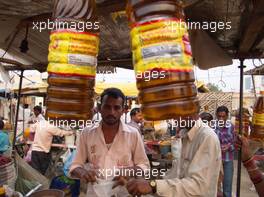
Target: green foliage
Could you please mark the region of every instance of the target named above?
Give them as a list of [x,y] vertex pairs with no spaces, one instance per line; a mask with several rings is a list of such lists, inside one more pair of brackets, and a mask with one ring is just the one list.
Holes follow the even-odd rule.
[[209,83],[206,85],[208,89],[212,92],[222,92],[222,90],[223,89],[219,88],[219,86],[213,83]]

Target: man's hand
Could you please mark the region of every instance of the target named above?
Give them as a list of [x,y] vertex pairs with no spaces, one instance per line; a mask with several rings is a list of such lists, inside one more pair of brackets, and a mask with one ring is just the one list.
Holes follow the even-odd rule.
[[150,185],[149,181],[148,181],[144,179],[131,179],[127,184],[127,188],[128,192],[134,196],[138,196],[143,195],[150,194],[152,193],[152,189]]
[[229,144],[225,145],[224,144],[221,148],[223,152],[224,152],[228,151],[231,145]]
[[112,180],[116,182],[115,183],[113,187],[114,188],[120,185],[121,186],[122,186],[126,185],[127,181],[132,177],[135,177],[136,169],[133,167],[126,167],[128,168],[123,168],[119,169],[118,173],[116,173],[114,179]]
[[115,181],[115,182],[112,188],[114,189],[115,187],[120,186],[125,186],[127,183],[129,179],[129,177],[118,176],[114,178],[113,181]]
[[137,177],[142,175],[143,176],[144,176],[144,172],[140,167],[136,166],[132,167],[121,168],[118,174],[116,174],[115,179],[114,177],[113,181],[117,181],[116,182],[113,187],[114,188],[120,185],[122,186],[126,185],[127,181],[131,178]]
[[97,176],[98,178],[98,175],[96,171],[94,170],[86,170],[83,168],[79,167],[75,169],[74,169],[72,173],[73,175],[74,176],[81,179],[81,180],[86,182],[87,183],[93,183],[97,181],[96,178]]
[[81,174],[81,179],[85,181],[86,182],[93,182],[91,183],[96,182],[97,173],[93,170],[89,170],[85,172],[86,173]]

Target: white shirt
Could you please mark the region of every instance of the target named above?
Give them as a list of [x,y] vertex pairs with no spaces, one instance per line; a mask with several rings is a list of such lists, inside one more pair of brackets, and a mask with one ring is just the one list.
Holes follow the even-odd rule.
[[[109,149],[105,141],[102,129],[102,123],[99,124],[90,129],[85,129],[82,134],[80,138],[79,144],[77,144],[77,150],[76,155],[72,163],[70,170],[70,174],[75,168],[80,167],[85,167],[87,160],[91,168],[102,170],[99,172],[104,172],[109,174],[103,177],[106,179],[113,178],[115,170],[120,168],[127,167],[137,166],[144,170],[148,170],[150,166],[149,161],[146,154],[144,149],[144,145],[139,133],[136,129],[120,121],[119,129]],[[91,185],[88,188],[88,194],[92,196],[96,196]],[[103,173],[100,175],[104,175]]]
[[206,125],[202,124],[202,120],[198,120],[196,126],[193,127],[182,140],[182,150],[181,157],[180,174],[179,178],[174,178],[161,180],[157,180],[157,194],[161,196],[172,197],[178,196],[181,197],[192,197],[196,196],[203,197],[217,197],[217,184],[220,170],[221,162],[221,153],[220,144],[217,136],[213,130]]
[[32,115],[29,121],[33,121],[35,124],[35,122],[39,122],[45,120],[44,116],[41,114],[40,114],[37,116],[36,117],[34,113],[33,116]]
[[48,121],[43,120],[31,125],[30,130],[30,132],[35,133],[34,140],[32,146],[32,150],[35,151],[39,151],[48,153],[50,150],[52,142],[53,136],[61,136],[68,135],[69,133],[69,131],[65,131],[58,128],[48,123]]

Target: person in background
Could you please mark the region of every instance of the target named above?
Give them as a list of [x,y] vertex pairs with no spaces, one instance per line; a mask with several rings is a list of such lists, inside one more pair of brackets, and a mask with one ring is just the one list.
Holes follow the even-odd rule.
[[224,172],[223,185],[223,193],[224,197],[232,197],[232,191],[233,173],[234,169],[233,165],[235,146],[235,138],[234,127],[230,121],[228,121],[229,111],[227,107],[225,106],[221,106],[217,108],[216,112],[217,122],[215,126],[215,131],[218,136],[221,145],[222,155],[222,159]]
[[46,106],[43,105],[42,102],[39,102],[39,106],[43,109],[42,110],[41,114],[44,116],[45,116],[46,110]]
[[44,116],[42,114],[42,108],[39,106],[35,106],[33,109],[34,114],[33,115],[30,119],[28,123],[31,124],[44,120],[45,120]]
[[0,120],[0,154],[4,154],[9,148],[10,146],[9,137],[7,133],[3,131],[4,125],[4,124],[3,120]]
[[94,107],[93,112],[93,115],[94,113],[92,121],[95,122],[100,122],[102,118],[100,112],[98,111],[98,107],[96,107],[98,106]]
[[65,131],[58,128],[48,122],[49,121],[43,120],[41,120],[30,126],[30,132],[35,133],[34,140],[32,145],[31,162],[31,166],[42,174],[45,175],[46,171],[49,166],[51,159],[51,154],[50,152],[53,136],[66,136],[73,135],[73,131]]
[[[102,173],[98,175],[98,172],[106,171],[110,172],[110,176],[115,176],[114,169],[128,169],[134,171],[148,170],[150,166],[147,156],[144,149],[144,144],[138,131],[134,128],[124,123],[121,119],[124,109],[125,97],[121,90],[114,88],[107,88],[101,95],[101,100],[99,108],[102,117],[102,121],[100,121],[99,125],[95,125],[93,128],[85,129],[80,138],[79,144],[77,146],[77,152],[70,168],[69,175],[73,178],[78,178],[86,182],[91,183],[96,182],[98,178],[102,176],[105,179],[114,178]],[[88,184],[87,196],[97,196],[94,191],[92,185]],[[118,183],[123,177],[116,177]],[[90,167],[85,168],[86,164]]]
[[[212,123],[213,119],[213,115],[207,112],[203,112],[199,115],[201,119],[201,120],[210,127],[213,128],[214,125]],[[221,189],[221,185],[223,181],[223,165],[221,165],[219,177],[218,182],[218,192],[217,197],[222,197],[223,195]]]
[[196,196],[203,197],[215,197],[217,194],[217,184],[221,162],[221,153],[220,144],[217,136],[214,131],[200,120],[198,114],[186,119],[177,120],[178,122],[183,120],[186,127],[180,128],[182,135],[181,161],[178,167],[180,172],[179,177],[174,177],[163,179],[154,180],[136,179],[130,179],[126,184],[127,189],[132,196],[137,196],[149,194],[157,194],[158,196],[169,197],[192,197]]
[[243,164],[247,171],[250,178],[254,185],[259,196],[260,197],[264,197],[264,177],[263,173],[257,166],[253,157],[254,155],[251,153],[249,145],[249,140],[244,136],[237,136],[236,144],[235,144],[237,149],[241,149],[242,151],[242,160]]
[[131,121],[127,124],[137,129],[140,133],[141,134],[142,134],[141,129],[141,125],[139,125],[143,122],[143,118],[140,108],[133,108],[130,112]]
[[31,110],[29,109],[29,105],[28,104],[24,104],[23,109],[24,107],[24,119],[26,123],[28,122],[30,118]]
[[212,123],[213,117],[210,113],[206,112],[204,112],[199,115],[201,119],[204,123],[208,124],[209,127],[212,127]]

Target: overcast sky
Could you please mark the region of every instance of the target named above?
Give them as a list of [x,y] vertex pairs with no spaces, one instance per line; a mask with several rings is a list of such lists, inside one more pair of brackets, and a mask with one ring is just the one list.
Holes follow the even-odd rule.
[[[206,70],[200,70],[199,68],[195,67],[194,72],[195,70],[195,75],[197,80],[202,81],[205,83],[212,83],[216,84],[223,90],[227,92],[236,91],[234,92],[239,92],[239,74],[240,72],[238,67],[240,64],[239,60],[233,60],[233,64],[228,66],[220,67],[212,69]],[[102,75],[102,74],[97,75],[97,80],[103,81],[102,80],[104,79],[107,83],[107,81],[112,82],[131,82],[135,81],[134,71],[123,69],[117,69],[117,73],[115,74]],[[253,60],[245,60],[243,64],[247,66],[245,70],[248,70],[254,68],[253,64]],[[258,66],[262,63],[258,60],[254,60],[255,65]],[[264,63],[264,60],[261,61]]]

